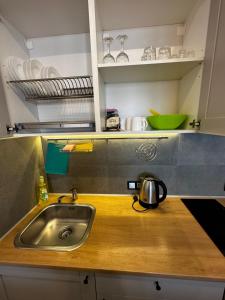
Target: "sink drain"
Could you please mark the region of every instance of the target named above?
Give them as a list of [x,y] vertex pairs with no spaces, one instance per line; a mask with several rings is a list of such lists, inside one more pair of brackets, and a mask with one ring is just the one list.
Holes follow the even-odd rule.
[[58,235],[59,239],[63,240],[67,238],[73,233],[73,229],[72,228],[68,226],[68,227],[63,228],[59,233]]

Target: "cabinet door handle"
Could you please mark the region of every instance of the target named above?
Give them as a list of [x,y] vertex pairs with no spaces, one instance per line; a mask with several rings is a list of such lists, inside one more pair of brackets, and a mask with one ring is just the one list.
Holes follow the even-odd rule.
[[89,280],[88,276],[86,276],[83,282],[84,284],[88,284],[88,278]]
[[158,281],[156,281],[154,282],[156,290],[159,291],[161,290],[161,288]]

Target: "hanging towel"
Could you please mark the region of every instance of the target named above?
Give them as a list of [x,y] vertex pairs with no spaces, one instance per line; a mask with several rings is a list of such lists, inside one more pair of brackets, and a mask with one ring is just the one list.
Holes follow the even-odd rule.
[[68,144],[63,147],[62,150],[64,152],[70,152],[68,153],[75,152],[93,152],[93,150],[94,146],[92,142],[86,142],[84,143],[72,144]]
[[52,143],[48,143],[46,158],[45,163],[45,169],[47,174],[53,174],[66,175],[68,171],[69,157],[69,153],[63,152],[62,150],[65,145],[63,144]]
[[75,144],[68,144],[64,146],[62,150],[64,152],[72,152],[74,150],[75,146]]
[[83,143],[77,144],[76,143],[75,148],[74,152],[93,152],[93,147],[94,147],[92,142],[86,142],[88,143]]

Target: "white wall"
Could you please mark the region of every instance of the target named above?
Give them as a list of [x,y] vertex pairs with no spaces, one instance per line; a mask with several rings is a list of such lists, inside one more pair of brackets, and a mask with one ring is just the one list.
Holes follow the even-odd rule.
[[90,38],[89,34],[78,34],[74,35],[69,35],[59,36],[40,38],[31,39],[34,48],[29,51],[31,58],[35,58],[39,60],[46,65],[51,65],[57,68],[62,76],[73,76],[86,75],[91,74],[91,67],[90,44]]
[[94,119],[94,112],[93,101],[90,99],[67,99],[69,100],[59,101],[54,101],[54,103],[50,103],[44,102],[38,105],[39,115],[40,121],[46,122],[49,121],[79,121],[86,120],[93,121]]
[[24,40],[21,34],[16,31],[7,21],[2,18],[2,22],[0,22],[0,38],[1,42],[0,51],[0,64],[2,76],[6,99],[8,107],[10,118],[11,123],[25,121],[29,122],[30,121],[38,121],[37,112],[37,108],[35,104],[25,102],[22,98],[17,96],[13,90],[6,84],[7,79],[9,81],[7,68],[6,61],[9,56],[17,56],[23,59],[29,58],[29,54],[25,46]]
[[107,108],[118,108],[121,118],[129,116],[147,116],[151,114],[147,111],[151,108],[165,114],[177,112],[177,101],[178,85],[178,81],[166,81],[162,82],[150,82],[134,83],[112,84],[106,84],[106,102]]

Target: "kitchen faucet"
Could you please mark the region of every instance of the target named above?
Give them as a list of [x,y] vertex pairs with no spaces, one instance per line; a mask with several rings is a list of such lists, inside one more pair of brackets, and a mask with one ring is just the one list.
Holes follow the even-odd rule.
[[[74,202],[78,199],[78,195],[77,190],[74,186],[70,191],[71,191],[72,195],[71,199],[72,197],[72,203],[76,203]],[[57,202],[60,204],[63,198],[68,196],[65,195],[62,195],[58,197]]]
[[70,190],[72,193],[72,202],[74,202],[78,199],[78,195],[77,191],[75,187],[74,187]]

